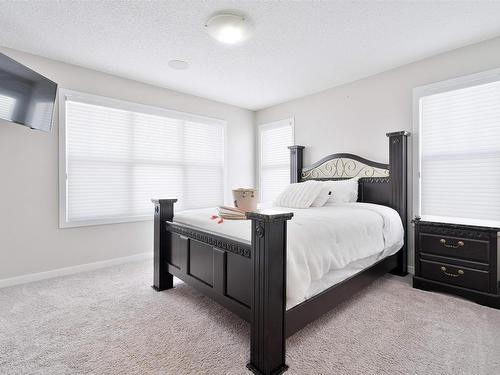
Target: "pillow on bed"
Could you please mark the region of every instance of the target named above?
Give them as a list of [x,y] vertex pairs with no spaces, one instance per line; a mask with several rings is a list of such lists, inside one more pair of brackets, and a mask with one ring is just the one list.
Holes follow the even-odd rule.
[[332,190],[333,190],[332,186],[323,182],[322,183],[322,188],[320,192],[316,198],[311,205],[311,207],[321,207],[325,205],[330,198],[332,194]]
[[307,181],[300,183],[294,183],[287,186],[279,195],[274,202],[275,206],[295,208],[306,208],[310,207],[313,202],[317,197],[320,193],[323,187],[322,183],[318,181]]
[[359,178],[352,178],[347,180],[329,181],[323,182],[331,188],[332,194],[326,203],[345,203],[356,202],[358,198],[358,184]]

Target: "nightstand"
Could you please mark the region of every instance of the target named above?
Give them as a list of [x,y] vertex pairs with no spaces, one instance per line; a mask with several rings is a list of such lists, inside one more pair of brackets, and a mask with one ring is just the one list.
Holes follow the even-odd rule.
[[415,275],[413,279],[413,286],[420,289],[438,291],[457,295],[491,307],[500,308],[499,285],[497,271],[497,236],[498,228],[492,228],[431,222],[415,219]]

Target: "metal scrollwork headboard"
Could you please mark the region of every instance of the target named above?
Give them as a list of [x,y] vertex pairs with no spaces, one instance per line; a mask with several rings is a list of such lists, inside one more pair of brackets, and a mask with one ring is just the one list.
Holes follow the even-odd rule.
[[345,153],[339,153],[330,155],[322,159],[308,168],[303,168],[301,175],[301,180],[316,179],[329,179],[342,178],[365,177],[389,177],[389,165],[375,162],[365,159],[356,155]]

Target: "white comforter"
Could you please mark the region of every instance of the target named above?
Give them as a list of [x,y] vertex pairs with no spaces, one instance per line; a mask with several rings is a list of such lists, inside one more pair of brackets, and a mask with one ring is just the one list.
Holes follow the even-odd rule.
[[[401,220],[397,212],[389,207],[366,203],[347,203],[345,204],[334,204],[316,208],[299,209],[279,208],[273,209],[294,213],[294,217],[288,222],[287,241],[287,306],[293,306],[305,300],[312,283],[320,279],[332,270],[341,269],[358,260],[378,254],[384,255],[384,251],[388,249],[393,253],[403,245],[404,232]],[[215,209],[186,210],[175,214],[174,221],[191,225],[206,230],[249,242],[251,238],[250,221],[224,221],[221,225],[209,218],[215,213]]]

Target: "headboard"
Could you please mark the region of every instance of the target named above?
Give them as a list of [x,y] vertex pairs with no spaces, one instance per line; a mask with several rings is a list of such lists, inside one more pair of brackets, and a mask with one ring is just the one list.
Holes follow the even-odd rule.
[[386,134],[389,139],[389,164],[378,163],[353,154],[345,153],[338,153],[327,156],[307,168],[303,168],[303,154],[304,146],[290,146],[290,178],[292,183],[310,180],[342,180],[360,176],[358,201],[385,205],[393,208],[400,214],[405,230],[405,246],[400,264],[406,264],[406,245],[407,205],[407,137],[411,134],[406,131],[400,131]]

